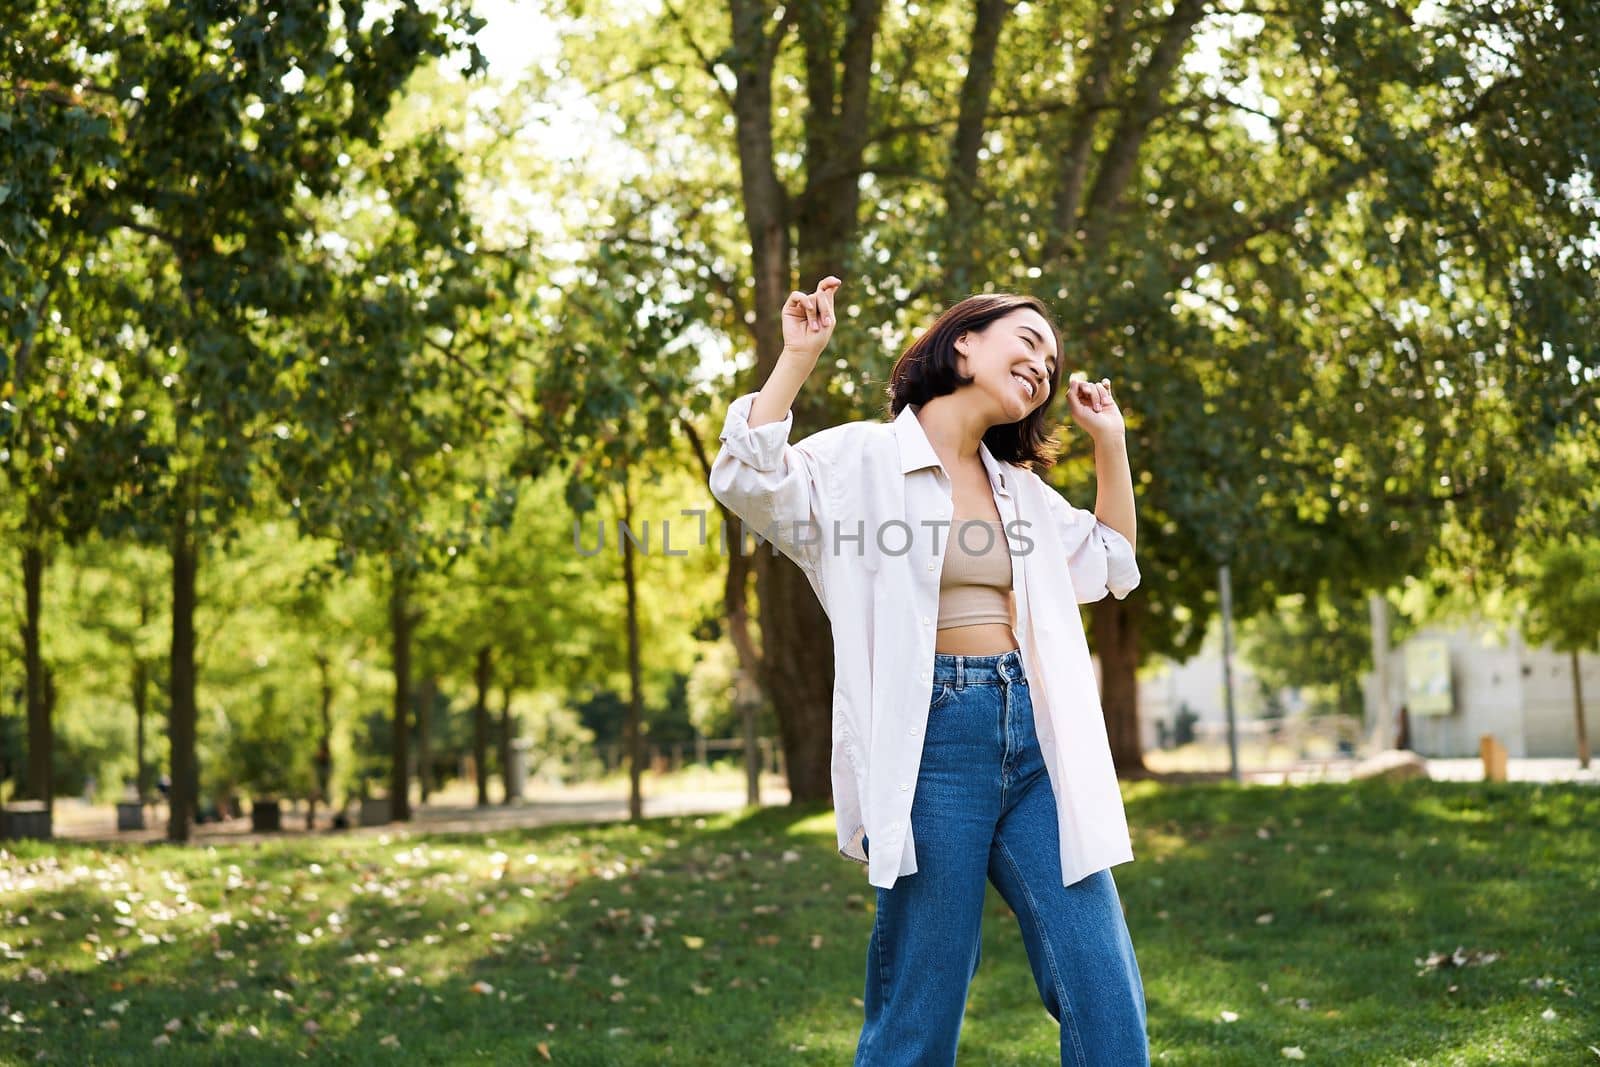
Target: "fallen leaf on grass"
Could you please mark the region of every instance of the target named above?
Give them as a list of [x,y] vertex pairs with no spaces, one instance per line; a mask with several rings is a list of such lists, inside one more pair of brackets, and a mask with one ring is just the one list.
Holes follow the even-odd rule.
[[1306,1056],[1305,1052],[1298,1046],[1282,1047],[1280,1051],[1283,1057],[1293,1060],[1304,1060]]
[[1415,958],[1415,964],[1422,968],[1417,972],[1419,976],[1444,967],[1458,967],[1486,965],[1500,959],[1500,953],[1478,950],[1464,951],[1459,945],[1453,953],[1432,952],[1425,958]]

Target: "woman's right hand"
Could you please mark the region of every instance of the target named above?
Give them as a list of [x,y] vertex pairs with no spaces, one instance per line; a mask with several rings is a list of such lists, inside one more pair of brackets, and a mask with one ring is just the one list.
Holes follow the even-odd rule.
[[841,284],[840,278],[830,275],[822,279],[814,293],[808,294],[797,290],[791,294],[782,311],[782,324],[785,349],[814,360],[818,358],[831,337],[835,323],[834,294]]

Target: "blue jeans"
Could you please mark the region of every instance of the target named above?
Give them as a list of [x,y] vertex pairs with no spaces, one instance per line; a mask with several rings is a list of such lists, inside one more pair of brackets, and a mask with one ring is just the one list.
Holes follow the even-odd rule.
[[986,656],[936,654],[928,720],[911,816],[918,870],[877,891],[877,912],[867,954],[863,1026],[857,1048],[855,1067],[954,1064],[969,985],[979,961],[986,882],[991,880],[1018,919],[1035,982],[1046,1009],[1059,1024],[1062,1065],[1134,1067],[1149,1064],[1144,989],[1117,890],[1109,868],[1063,887],[1055,801],[1038,741],[1020,650]]

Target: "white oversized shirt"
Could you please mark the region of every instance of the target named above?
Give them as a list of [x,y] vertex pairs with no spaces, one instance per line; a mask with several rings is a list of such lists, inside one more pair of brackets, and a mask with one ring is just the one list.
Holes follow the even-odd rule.
[[[860,420],[823,429],[791,445],[792,409],[781,420],[751,428],[748,418],[755,392],[732,401],[708,482],[715,498],[802,568],[831,622],[834,651],[831,776],[840,855],[867,865],[869,884],[885,888],[918,869],[910,817],[931,698],[940,574],[952,527],[952,483],[909,404],[890,422]],[[1129,541],[1089,511],[1075,507],[1031,470],[995,458],[981,442],[980,453],[1012,551],[1014,629],[1023,657],[1039,741],[1058,809],[1063,884],[1134,858],[1079,606],[1111,593],[1121,600],[1141,579]],[[862,836],[871,840],[870,859],[862,849]]]

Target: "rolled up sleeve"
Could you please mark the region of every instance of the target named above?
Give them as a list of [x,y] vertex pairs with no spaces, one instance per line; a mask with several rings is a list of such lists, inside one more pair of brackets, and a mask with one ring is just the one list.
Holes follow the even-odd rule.
[[1078,603],[1087,603],[1101,600],[1109,593],[1117,599],[1123,599],[1140,584],[1141,577],[1133,547],[1124,535],[1101,520],[1091,511],[1073,506],[1055,488],[1045,485],[1044,489],[1062,542],[1066,550],[1068,568]]
[[720,435],[721,447],[712,464],[708,483],[713,496],[743,521],[745,529],[767,540],[804,569],[814,571],[822,547],[820,510],[823,459],[802,442],[793,446],[787,442],[793,426],[793,411],[787,411],[781,420],[752,427],[747,420],[757,393],[749,393],[736,398],[729,407]]

